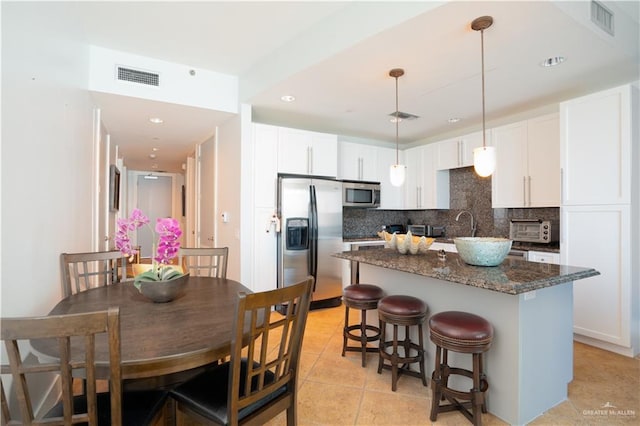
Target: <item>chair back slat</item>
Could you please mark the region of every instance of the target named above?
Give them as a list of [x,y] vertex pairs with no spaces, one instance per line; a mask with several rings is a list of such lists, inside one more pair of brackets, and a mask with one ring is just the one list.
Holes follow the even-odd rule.
[[[97,425],[98,414],[97,407],[95,348],[97,338],[108,339],[110,356],[110,388],[117,390],[111,400],[111,419],[113,425],[122,425],[121,410],[120,336],[119,308],[111,308],[108,310],[88,313],[21,318],[1,318],[1,337],[7,352],[9,365],[2,365],[2,374],[10,372],[13,380],[10,394],[15,396],[20,412],[19,423],[30,425],[87,423],[91,425]],[[54,371],[60,375],[62,416],[43,419],[35,419],[32,400],[29,391],[27,377],[44,371]],[[58,340],[57,363],[39,364],[27,359],[28,350],[21,352],[20,347],[29,349],[28,340],[50,338]],[[87,412],[78,412],[78,407],[74,407],[73,378],[82,375],[86,380],[85,396],[87,401]],[[2,404],[3,424],[12,424],[13,419],[4,386],[0,379]],[[75,350],[82,346],[82,351]]]
[[91,288],[104,286],[119,282],[126,276],[126,259],[120,251],[113,251],[78,253],[62,253],[60,258],[62,277],[63,297],[67,297],[73,294],[87,290]]
[[226,278],[227,273],[228,255],[228,247],[219,247],[217,248],[180,248],[178,257],[179,259],[179,265],[181,265],[186,273],[188,272],[191,276],[200,276],[220,278]]
[[[286,391],[275,400],[288,400],[287,404],[296,403],[292,393],[297,392],[297,382],[300,353],[311,297],[314,278],[310,277],[303,282],[287,287],[265,292],[250,294],[240,293],[236,312],[231,347],[230,376],[228,387],[228,402],[229,424],[237,424],[239,411],[252,404],[285,387]],[[264,421],[269,417],[261,418],[257,412],[253,421]],[[245,360],[246,374],[242,372],[243,358]],[[276,311],[284,311],[284,315]]]

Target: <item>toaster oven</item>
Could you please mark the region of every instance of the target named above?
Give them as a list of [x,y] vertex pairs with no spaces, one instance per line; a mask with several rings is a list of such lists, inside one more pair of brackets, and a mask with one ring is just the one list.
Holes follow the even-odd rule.
[[513,241],[537,243],[548,243],[557,242],[559,238],[559,227],[558,221],[552,221],[537,219],[512,219],[510,225],[510,237]]

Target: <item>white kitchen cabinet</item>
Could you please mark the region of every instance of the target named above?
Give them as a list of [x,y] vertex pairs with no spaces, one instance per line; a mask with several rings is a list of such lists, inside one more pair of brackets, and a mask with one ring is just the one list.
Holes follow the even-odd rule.
[[405,183],[405,209],[449,209],[449,181],[448,170],[441,171],[437,171],[435,167],[437,148],[435,144],[429,144],[405,150],[405,159],[407,167],[407,179]]
[[256,208],[254,211],[254,234],[252,239],[253,263],[252,291],[257,292],[276,289],[277,285],[277,235],[275,231],[275,227],[270,225],[270,219],[274,212],[274,208]]
[[374,146],[364,144],[348,142],[339,142],[339,171],[338,175],[340,179],[371,181],[375,182],[380,181],[378,166],[378,148]]
[[277,171],[278,149],[278,140],[279,128],[275,126],[253,123],[254,157],[254,199],[256,207],[263,207],[270,208],[275,211],[276,203]]
[[295,129],[280,127],[279,131],[278,154],[278,171],[282,173],[303,174],[322,176],[337,177],[338,145],[336,135],[327,134]]
[[[473,149],[483,146],[482,131],[460,137],[438,142],[436,152],[436,169],[441,170],[452,169],[462,167],[473,166]],[[491,130],[487,130],[487,145],[491,145]]]
[[527,260],[531,262],[544,263],[556,264],[560,264],[560,254],[551,252],[531,251],[527,251]]
[[556,207],[560,205],[560,145],[559,122],[558,114],[551,114],[503,126],[492,129],[492,142],[496,149],[496,169],[492,177],[492,208],[543,207]]
[[560,104],[561,125],[561,157],[563,176],[563,205],[588,205],[630,203],[631,164],[632,112],[632,87],[627,85],[564,102]]
[[[562,206],[561,211],[562,230],[561,247],[561,264],[596,268],[600,275],[582,280],[574,285],[574,333],[596,340],[613,344],[621,348],[632,348],[632,322],[631,310],[633,298],[631,276],[632,267],[631,262],[630,205],[608,205],[603,206]],[[604,227],[606,232],[593,233],[594,223]]]
[[629,356],[636,356],[640,351],[640,308],[637,299],[640,289],[640,201],[638,191],[640,187],[640,174],[633,172],[640,162],[638,91],[637,86],[627,85],[561,103],[560,109],[561,129],[561,163],[563,174],[561,217],[561,264],[593,267],[601,273],[574,285],[574,331],[576,340]]

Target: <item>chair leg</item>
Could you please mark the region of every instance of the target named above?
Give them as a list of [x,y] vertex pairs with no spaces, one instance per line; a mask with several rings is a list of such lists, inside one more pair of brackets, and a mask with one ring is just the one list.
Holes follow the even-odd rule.
[[481,417],[482,407],[484,404],[484,394],[481,389],[481,383],[480,374],[481,362],[480,360],[481,354],[477,353],[473,353],[473,389],[471,390],[471,394],[472,412],[473,422],[475,426],[480,426],[482,421]]
[[379,320],[380,336],[379,346],[378,369],[376,373],[381,374],[383,367],[384,359],[381,354],[381,353],[385,351],[386,333],[386,322]]
[[392,391],[397,391],[398,369],[398,326],[394,324],[393,327],[393,349],[391,358],[392,380]]

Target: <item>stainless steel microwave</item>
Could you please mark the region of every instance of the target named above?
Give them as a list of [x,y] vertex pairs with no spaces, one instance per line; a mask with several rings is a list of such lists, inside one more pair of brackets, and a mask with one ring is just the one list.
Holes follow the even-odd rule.
[[344,207],[376,208],[380,206],[380,183],[376,182],[352,181],[342,181],[342,198]]

